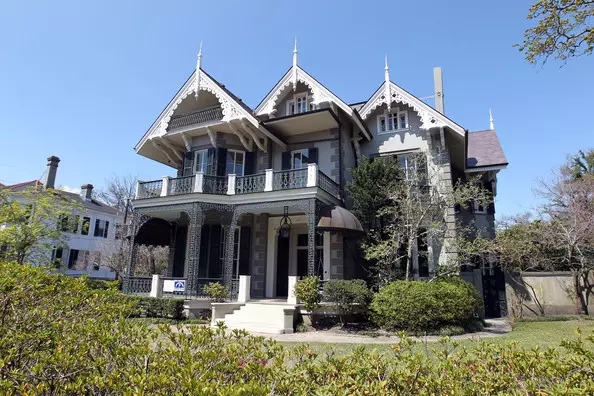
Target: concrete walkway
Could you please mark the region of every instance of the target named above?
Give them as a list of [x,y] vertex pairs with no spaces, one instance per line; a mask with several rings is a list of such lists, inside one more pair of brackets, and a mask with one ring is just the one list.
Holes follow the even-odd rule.
[[[399,337],[395,336],[388,337],[384,336],[374,337],[353,335],[345,333],[340,333],[329,331],[312,331],[310,332],[274,335],[276,334],[251,333],[251,334],[264,336],[277,341],[286,342],[321,343],[344,343],[367,344],[393,344],[399,342]],[[449,337],[453,340],[480,339],[499,336],[507,333],[512,330],[511,324],[506,319],[488,319],[484,321],[488,324],[483,331],[479,332]],[[443,338],[442,336],[428,336],[426,337],[410,337],[416,341],[423,341],[436,342]]]

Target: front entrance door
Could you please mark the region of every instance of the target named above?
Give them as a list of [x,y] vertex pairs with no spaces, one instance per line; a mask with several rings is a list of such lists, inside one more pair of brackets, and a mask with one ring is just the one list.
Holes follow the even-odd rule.
[[288,281],[290,238],[283,238],[279,236],[277,238],[278,247],[277,252],[277,256],[276,287],[276,297],[288,297]]

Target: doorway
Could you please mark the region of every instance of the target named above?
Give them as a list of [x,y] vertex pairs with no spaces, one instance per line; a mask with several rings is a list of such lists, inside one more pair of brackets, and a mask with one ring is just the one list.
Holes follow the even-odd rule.
[[276,288],[276,297],[288,297],[288,286],[289,266],[289,262],[290,238],[285,238],[277,236],[277,255]]

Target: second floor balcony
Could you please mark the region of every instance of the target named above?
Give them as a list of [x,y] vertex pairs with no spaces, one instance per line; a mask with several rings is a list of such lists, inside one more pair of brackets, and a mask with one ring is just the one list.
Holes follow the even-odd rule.
[[170,121],[168,129],[173,130],[192,127],[197,127],[201,125],[213,123],[222,120],[223,116],[223,112],[221,106],[211,107],[212,108],[203,109],[189,113],[173,116]]
[[209,175],[199,172],[194,175],[173,178],[167,177],[152,181],[139,181],[137,185],[135,199],[140,200],[191,194],[208,194],[232,196],[313,188],[317,188],[323,191],[334,199],[340,200],[340,186],[328,176],[318,169],[318,164],[308,164],[308,168],[277,171],[270,169],[260,174],[241,176],[233,174],[222,176]]

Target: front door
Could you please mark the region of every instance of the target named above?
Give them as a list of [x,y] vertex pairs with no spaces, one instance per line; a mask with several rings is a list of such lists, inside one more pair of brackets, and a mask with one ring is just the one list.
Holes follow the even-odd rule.
[[276,297],[288,297],[288,282],[289,258],[290,238],[283,238],[279,236],[277,238],[278,247],[277,252],[277,256],[276,287]]

